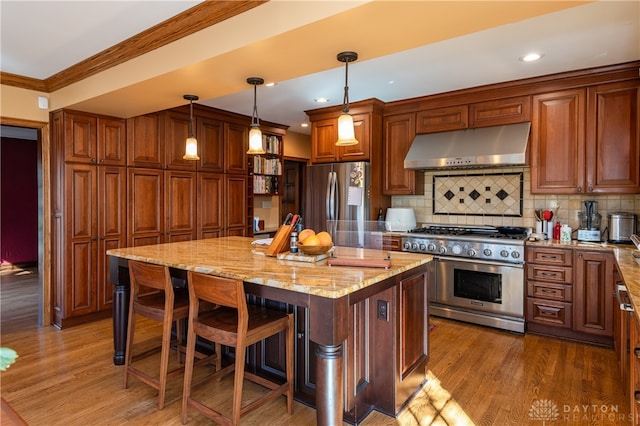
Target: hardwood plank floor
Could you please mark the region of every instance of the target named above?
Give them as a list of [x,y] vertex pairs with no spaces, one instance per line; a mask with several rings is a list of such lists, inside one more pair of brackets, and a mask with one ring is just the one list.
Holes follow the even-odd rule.
[[[362,425],[539,425],[546,424],[561,425],[611,425],[628,424],[629,410],[627,398],[623,395],[613,349],[530,335],[521,335],[432,317],[436,328],[431,334],[428,382],[396,419],[377,412],[370,413]],[[181,379],[170,382],[167,397],[168,403],[161,412],[156,409],[156,391],[132,378],[128,389],[122,389],[122,367],[112,365],[111,319],[62,330],[34,327],[8,331],[2,323],[1,345],[14,348],[20,356],[15,364],[2,374],[1,394],[30,425],[180,425]],[[296,402],[293,416],[286,415],[285,398],[278,398],[242,420],[243,425],[315,425],[315,410]],[[198,391],[214,404],[229,404],[231,383],[227,378],[219,383],[213,382]],[[159,336],[159,327],[148,321],[140,320],[141,327],[135,337],[149,342]],[[206,418],[191,412],[188,425],[211,424]],[[246,397],[261,390],[247,382]],[[532,408],[538,408],[537,414],[530,415]]]
[[0,326],[2,329],[2,333],[15,331],[23,329],[36,327],[38,323],[38,302],[39,292],[38,271],[37,266],[30,267],[7,269],[0,270]]

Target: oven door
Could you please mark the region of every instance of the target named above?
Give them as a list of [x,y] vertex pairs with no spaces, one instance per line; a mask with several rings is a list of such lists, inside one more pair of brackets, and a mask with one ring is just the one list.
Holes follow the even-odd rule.
[[435,278],[436,287],[435,302],[446,305],[510,316],[524,317],[524,270],[523,265],[513,265],[499,264],[474,260],[439,258],[436,265]]

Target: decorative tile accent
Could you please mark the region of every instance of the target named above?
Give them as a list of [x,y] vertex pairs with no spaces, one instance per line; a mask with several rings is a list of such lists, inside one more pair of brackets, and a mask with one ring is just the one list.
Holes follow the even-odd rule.
[[438,215],[496,216],[523,217],[523,172],[510,173],[467,174],[463,175],[433,175],[433,214]]

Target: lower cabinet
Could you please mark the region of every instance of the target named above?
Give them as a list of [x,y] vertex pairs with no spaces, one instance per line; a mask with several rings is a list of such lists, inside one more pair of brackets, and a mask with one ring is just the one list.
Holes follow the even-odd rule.
[[[395,285],[375,294],[352,302],[349,314],[349,334],[343,345],[344,367],[344,420],[352,423],[359,423],[373,408],[393,416],[398,413],[405,403],[420,386],[425,379],[429,352],[428,339],[428,297],[427,266],[420,273],[413,272],[397,277]],[[296,398],[310,405],[315,405],[316,363],[315,353],[317,345],[309,339],[309,317],[307,308],[288,305],[250,296],[251,302],[264,304],[272,308],[294,312],[296,332],[296,355],[295,388]],[[285,378],[284,335],[270,337],[252,348],[248,360],[249,368],[257,374]]]
[[526,248],[526,311],[527,331],[548,335],[610,346],[613,344],[613,272],[615,261],[610,253],[602,251],[535,246]]
[[629,393],[631,414],[633,415],[633,419],[632,424],[636,425],[640,425],[640,325],[634,314],[629,323],[630,356],[629,371],[629,377],[630,389]]

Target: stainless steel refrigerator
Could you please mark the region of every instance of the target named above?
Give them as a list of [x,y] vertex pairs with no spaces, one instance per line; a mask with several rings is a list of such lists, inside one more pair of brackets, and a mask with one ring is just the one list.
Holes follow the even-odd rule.
[[370,186],[370,166],[368,162],[350,162],[308,166],[307,173],[307,184],[305,198],[305,209],[303,213],[304,228],[313,228],[316,232],[326,230],[331,234],[335,245],[345,245],[363,247],[365,243],[364,239],[370,216],[369,190]]

